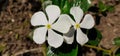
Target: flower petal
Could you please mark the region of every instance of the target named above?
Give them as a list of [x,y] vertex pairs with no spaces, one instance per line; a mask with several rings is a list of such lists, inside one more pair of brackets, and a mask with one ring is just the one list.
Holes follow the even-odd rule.
[[52,27],[53,29],[62,33],[67,33],[69,30],[71,26],[70,21],[67,14],[64,14],[60,15],[60,16],[57,22],[52,25]]
[[74,34],[75,30],[73,26],[69,31],[69,32],[63,35],[64,38],[66,43],[68,44],[72,44],[74,40]]
[[87,41],[88,43],[88,39],[87,35],[86,35],[82,32],[80,28],[78,29],[77,30],[77,35],[76,39],[79,44],[82,45],[84,45]]
[[72,24],[70,25],[75,25],[75,21],[68,15],[66,17],[68,18],[70,23]]
[[36,12],[35,15],[34,13],[31,19],[31,23],[33,26],[44,25],[48,23],[47,20],[46,16],[45,15],[42,11],[38,11],[40,12]]
[[91,29],[95,24],[93,17],[89,14],[86,14],[83,20],[80,25],[81,27],[82,28]]
[[72,14],[73,15],[76,22],[79,23],[80,23],[81,20],[83,16],[83,10],[79,7],[72,7],[70,10],[70,14]]
[[48,5],[46,8],[46,12],[48,16],[49,20],[49,23],[52,24],[60,15],[60,8],[58,6],[54,5]]
[[48,39],[48,44],[53,47],[56,48],[60,47],[62,45],[63,41],[63,36],[60,35],[54,32],[53,30],[49,29],[48,32],[48,37],[47,41]]
[[33,39],[37,44],[41,44],[45,42],[47,30],[45,27],[41,27],[39,28],[38,28],[34,30]]

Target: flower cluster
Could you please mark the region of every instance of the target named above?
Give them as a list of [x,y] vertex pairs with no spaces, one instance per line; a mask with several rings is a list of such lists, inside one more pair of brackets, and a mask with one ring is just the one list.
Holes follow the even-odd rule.
[[[53,47],[56,48],[60,47],[64,41],[69,44],[72,44],[74,39],[74,35],[75,37],[74,33],[77,32],[76,34],[76,38],[77,42],[81,45],[84,45],[87,41],[88,43],[88,39],[87,35],[82,32],[80,28],[82,28],[89,29],[93,27],[95,23],[94,24],[94,20],[93,18],[90,14],[86,14],[82,20],[83,14],[83,12],[81,8],[79,7],[72,7],[70,10],[70,14],[73,15],[73,16],[75,20],[71,19],[71,17],[69,15],[65,14],[61,14],[60,8],[58,6],[54,5],[48,5],[45,10],[46,12],[46,13],[41,11],[37,12],[34,14],[33,15],[31,19],[31,24],[34,26],[42,26],[40,27],[35,29],[33,35],[33,39],[37,44],[41,44],[45,42],[47,39],[48,44]],[[56,32],[59,32],[63,34],[59,34]]]

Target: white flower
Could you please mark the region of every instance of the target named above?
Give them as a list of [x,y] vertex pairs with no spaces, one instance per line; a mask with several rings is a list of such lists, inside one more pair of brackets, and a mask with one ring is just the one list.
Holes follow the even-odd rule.
[[[71,31],[64,35],[65,40],[68,44],[72,44],[72,43],[74,39],[74,35],[71,35],[75,33],[74,32],[72,32],[76,30],[76,38],[77,42],[81,45],[84,45],[87,41],[88,43],[88,38],[86,34],[84,34],[80,28],[91,29],[94,25],[95,23],[93,18],[90,14],[86,14],[84,17],[84,18],[83,17],[83,12],[81,8],[79,7],[72,7],[70,10],[70,14],[72,14],[75,20],[76,21],[73,20],[69,17],[71,23],[74,27],[75,30],[74,29],[71,33]],[[82,18],[84,19],[82,20],[82,19]],[[81,23],[81,19],[82,21]]]
[[[47,39],[49,45],[53,47],[57,48],[62,45],[63,41],[64,40],[62,35],[58,34],[54,31],[53,30],[53,29],[59,32],[63,33],[67,33],[68,32],[70,27],[71,27],[71,24],[67,21],[69,20],[66,16],[68,15],[64,14],[60,15],[60,8],[58,6],[54,5],[51,5],[47,6],[45,10],[46,10],[46,13],[48,17],[48,21],[46,15],[41,11],[37,12],[32,16],[31,20],[31,24],[34,26],[38,26],[43,25],[43,27],[40,27],[34,30],[33,39],[37,44],[41,44],[45,42],[46,39]],[[48,31],[48,37],[46,38],[46,35]],[[57,19],[57,23],[56,21]]]

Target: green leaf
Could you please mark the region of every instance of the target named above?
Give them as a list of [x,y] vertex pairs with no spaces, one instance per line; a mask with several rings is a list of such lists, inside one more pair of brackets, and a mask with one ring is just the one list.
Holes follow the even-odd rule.
[[61,10],[65,4],[66,0],[61,0],[60,6]]
[[[60,47],[60,49],[59,48],[56,49],[56,48],[52,48],[52,47],[50,47],[50,46],[48,47],[47,56],[77,56],[78,53],[78,46],[75,45],[75,48],[71,47],[71,45],[70,46],[65,45],[64,47]],[[67,52],[66,50],[69,50],[69,52]],[[64,48],[68,48],[66,50]],[[61,49],[61,48],[63,48]],[[61,51],[62,50],[62,51]],[[64,51],[64,52],[63,51]]]
[[95,46],[97,46],[99,43],[99,41],[95,40],[89,40],[88,44]]
[[115,56],[120,56],[120,48],[118,48],[115,53]]
[[120,56],[120,52],[119,54],[114,55],[116,56]]
[[60,1],[58,0],[52,0],[52,2],[55,6],[56,5],[60,6]]
[[77,56],[78,50],[78,46],[75,46],[77,47],[70,52],[69,53],[65,53],[59,52],[58,56]]
[[73,3],[72,3],[67,0],[62,2],[66,2],[65,3],[61,5],[61,9],[63,14],[68,13],[69,14],[71,6],[72,8]]
[[73,6],[73,2],[71,2],[68,0],[52,0],[52,4],[57,5],[59,6],[63,14],[65,13],[69,13],[70,8]]
[[97,35],[97,36],[96,40],[101,41],[102,37],[102,35],[100,31],[96,29]]
[[99,1],[98,6],[101,12],[103,12],[107,10],[107,8],[105,4],[101,1]]
[[104,51],[102,52],[102,56],[109,56],[109,53]]
[[115,10],[114,6],[107,6],[108,11],[113,12]]
[[84,12],[88,11],[89,7],[90,7],[90,5],[87,0],[81,0],[80,6],[83,10]]
[[62,13],[69,13],[69,8],[70,10],[68,1],[66,1],[65,4],[61,9],[62,9]]
[[98,5],[99,9],[100,12],[110,11],[110,12],[114,11],[114,6],[107,5],[105,4],[101,1],[100,0]]
[[[102,38],[102,35],[100,31],[94,28],[89,30],[88,31],[88,37],[91,37],[89,41],[88,40],[88,44],[95,46],[97,46],[100,42]],[[94,35],[94,36],[93,37],[93,35]],[[91,38],[92,38],[92,39],[91,40]]]
[[114,39],[114,44],[118,46],[120,46],[120,37],[118,37]]

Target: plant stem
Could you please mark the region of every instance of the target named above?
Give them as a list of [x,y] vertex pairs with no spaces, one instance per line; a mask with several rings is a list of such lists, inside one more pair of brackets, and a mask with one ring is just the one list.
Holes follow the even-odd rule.
[[110,55],[112,53],[111,50],[107,50],[100,47],[93,46],[89,45],[83,45],[86,47],[93,48],[99,50],[106,52],[108,52]]
[[112,55],[113,56],[115,56],[116,51],[117,51],[120,47],[116,46],[115,45],[112,49],[111,47]]
[[115,46],[109,50],[103,49],[103,48],[90,45],[87,45],[87,44],[83,46],[87,47],[92,48],[106,52],[108,52],[109,56],[115,56],[116,51],[120,48],[120,47],[116,46]]
[[44,55],[45,56],[46,56],[47,52],[47,47],[45,42],[42,46],[42,51]]

